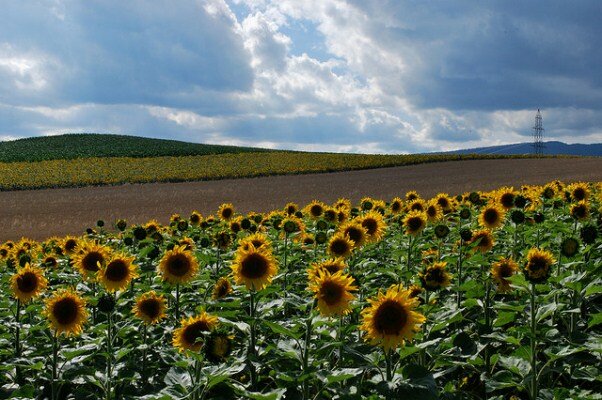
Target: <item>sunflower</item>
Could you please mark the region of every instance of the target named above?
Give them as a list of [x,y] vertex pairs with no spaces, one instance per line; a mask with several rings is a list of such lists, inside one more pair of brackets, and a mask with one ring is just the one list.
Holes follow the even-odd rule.
[[53,294],[51,297],[46,300],[44,314],[49,321],[50,327],[54,330],[56,335],[65,334],[66,336],[73,335],[80,335],[83,329],[83,325],[86,321],[88,317],[88,313],[85,308],[85,301],[77,293],[70,290],[61,289]]
[[284,208],[284,212],[288,215],[294,215],[299,209],[299,208],[298,204],[291,202],[290,202],[286,204]]
[[439,193],[434,198],[437,203],[441,208],[444,213],[448,213],[448,212],[452,211],[453,204],[452,201],[447,193]]
[[432,222],[440,220],[443,216],[443,210],[440,205],[439,205],[435,199],[431,199],[427,204],[425,211],[428,221]]
[[360,217],[359,221],[366,230],[368,235],[367,240],[371,242],[377,242],[381,240],[383,236],[386,229],[386,224],[382,215],[377,212],[371,211]]
[[564,239],[563,239],[560,245],[560,250],[562,255],[569,258],[574,256],[578,253],[580,244],[578,240],[574,237],[568,237]]
[[191,225],[196,226],[200,225],[200,224],[202,221],[202,214],[196,210],[192,212],[189,218]]
[[494,238],[492,234],[487,230],[479,230],[481,231],[474,232],[470,240],[470,244],[476,244],[475,249],[480,251],[480,252],[484,253],[492,249],[494,244]]
[[123,254],[115,254],[107,262],[106,266],[102,267],[97,273],[97,280],[104,286],[107,291],[112,292],[119,290],[124,290],[129,284],[131,280],[138,276],[137,271],[137,266],[131,263],[134,261],[135,257],[129,257]]
[[213,363],[217,363],[225,361],[230,354],[232,350],[233,346],[233,336],[223,332],[211,332],[206,339],[204,348],[204,352],[206,359]]
[[225,204],[221,204],[218,210],[217,214],[220,219],[226,221],[230,220],[234,215],[234,206],[230,203],[223,203]]
[[183,246],[176,246],[171,250],[167,251],[162,258],[159,264],[158,270],[163,280],[172,284],[183,284],[189,282],[197,273],[199,266],[198,262],[191,252],[186,250]]
[[426,225],[427,216],[424,212],[418,211],[411,211],[405,216],[403,220],[403,224],[405,228],[405,233],[412,235],[417,235],[423,230]]
[[61,247],[61,248],[64,254],[68,254],[69,255],[75,253],[79,243],[77,238],[76,238],[72,236],[67,236],[62,240]]
[[574,204],[571,208],[570,212],[572,217],[576,219],[581,221],[586,220],[589,216],[589,206],[587,202],[585,201],[580,201],[576,204]]
[[262,247],[266,248],[271,249],[271,243],[269,239],[265,234],[258,232],[245,237],[239,241],[239,247],[244,248],[246,251],[249,247],[249,245],[253,245],[257,250]]
[[207,334],[215,329],[218,325],[218,317],[213,315],[208,314],[203,310],[198,316],[182,319],[180,328],[176,329],[173,334],[173,345],[181,352],[188,350],[196,352],[200,350],[202,346],[202,342],[200,340]]
[[338,221],[338,211],[334,208],[330,207],[326,207],[324,211],[323,216],[323,220],[332,223],[334,223]]
[[570,184],[568,188],[571,198],[576,201],[585,201],[589,198],[590,192],[588,184],[581,182]]
[[313,219],[316,219],[322,216],[323,213],[326,206],[325,204],[317,200],[314,200],[308,204],[305,208],[305,212],[309,214]]
[[405,198],[407,202],[410,202],[415,200],[420,199],[420,195],[415,191],[410,191],[406,193]]
[[281,221],[281,226],[285,232],[289,234],[297,232],[300,232],[305,230],[305,225],[301,219],[295,216],[289,216],[285,218]]
[[319,274],[323,272],[327,272],[331,274],[334,274],[340,271],[343,271],[346,267],[345,263],[343,259],[331,259],[324,261],[320,262],[312,263],[310,268],[307,270],[308,276],[308,281],[312,281],[317,278]]
[[426,209],[427,205],[426,201],[425,201],[421,199],[417,199],[410,201],[406,204],[406,208],[409,212],[414,211],[424,212]]
[[358,221],[351,221],[344,224],[339,228],[339,232],[341,233],[353,241],[354,245],[354,248],[359,248],[366,242],[367,238],[367,229],[362,226]]
[[330,255],[335,258],[345,258],[351,255],[352,251],[354,247],[354,242],[342,233],[342,232],[338,232],[332,236],[329,242],[327,250]]
[[10,282],[14,297],[21,301],[23,303],[27,303],[36,297],[40,295],[40,293],[46,289],[48,283],[41,269],[37,267],[33,267],[29,264],[27,264],[21,268],[11,277]]
[[451,280],[451,276],[446,270],[447,262],[435,262],[432,264],[427,266],[425,270],[419,274],[419,278],[422,285],[425,289],[430,290],[437,290],[450,285]]
[[403,201],[400,197],[395,197],[390,203],[389,208],[392,214],[399,214],[403,209]]
[[230,282],[228,278],[224,277],[220,277],[214,286],[212,297],[215,300],[224,298],[226,296],[232,292],[232,287]]
[[414,335],[419,329],[419,325],[425,321],[425,317],[421,314],[413,311],[419,304],[419,299],[410,297],[410,291],[399,286],[394,286],[388,289],[386,293],[379,292],[376,298],[368,299],[369,305],[362,312],[362,322],[360,329],[365,332],[365,340],[369,341],[374,345],[380,345],[387,351],[404,344],[406,340],[411,341]]
[[79,245],[77,254],[73,256],[73,261],[74,265],[85,279],[94,278],[98,270],[103,267],[110,254],[110,249],[104,246],[91,242],[84,242]]
[[497,290],[502,293],[507,292],[511,290],[510,282],[506,279],[517,273],[519,269],[518,265],[513,260],[508,258],[505,258],[495,263],[494,263],[491,269],[491,275],[497,286]]
[[155,232],[157,232],[161,230],[161,224],[157,221],[153,219],[153,220],[148,221],[143,227],[147,234],[151,234]]
[[494,203],[483,208],[478,218],[480,225],[488,229],[494,229],[500,227],[503,223],[505,216],[505,210],[501,206],[496,203]]
[[134,315],[148,325],[155,324],[157,323],[166,316],[165,312],[166,308],[166,299],[161,295],[157,295],[154,291],[150,291],[143,294],[138,297],[132,311]]
[[352,208],[352,204],[350,200],[346,198],[339,198],[333,205],[334,208],[338,210],[348,210]]
[[239,248],[236,253],[234,260],[231,267],[236,284],[244,284],[250,290],[261,290],[270,284],[278,269],[277,263],[271,251],[265,248],[261,248],[257,249],[251,245],[247,249]]
[[515,204],[514,205],[516,195],[516,191],[511,187],[503,187],[498,190],[496,194],[496,199],[499,204],[506,210],[513,208]]
[[546,250],[542,250],[535,248],[529,250],[527,257],[527,262],[524,268],[525,277],[530,281],[534,283],[540,283],[546,281],[550,274],[550,268],[555,261],[552,254]]
[[342,316],[350,313],[350,302],[356,297],[350,292],[358,290],[354,283],[354,279],[341,271],[331,274],[325,271],[320,271],[314,280],[310,281],[309,290],[315,293],[315,297],[317,301],[318,308],[321,314],[326,317],[335,316]]

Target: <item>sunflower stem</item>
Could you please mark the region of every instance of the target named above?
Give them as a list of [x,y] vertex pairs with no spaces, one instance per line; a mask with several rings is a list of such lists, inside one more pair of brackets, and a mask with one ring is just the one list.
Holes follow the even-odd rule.
[[[485,275],[485,283],[486,287],[485,302],[484,309],[485,307],[485,318],[486,332],[488,335],[491,331],[491,319],[490,315],[491,301],[491,284],[489,279]],[[485,372],[486,376],[489,376],[491,367],[490,364],[490,356],[489,339],[486,339],[485,350],[484,348],[485,366]]]
[[56,333],[52,335],[52,339],[53,355],[52,362],[53,364],[52,369],[51,392],[52,400],[56,400],[58,398],[57,383],[58,375],[57,377],[58,355],[59,348],[58,337]]
[[106,399],[111,400],[112,396],[112,384],[111,380],[112,370],[112,312],[107,312],[107,330],[106,334],[107,350],[107,364],[106,383],[105,387],[106,391]]
[[288,232],[285,231],[284,248],[284,264],[283,262],[284,274],[283,289],[285,292],[287,287],[288,273],[287,263],[288,253]]
[[462,293],[461,288],[463,281],[462,282],[462,277],[463,251],[464,243],[463,239],[460,239],[460,244],[458,261],[457,276],[457,308],[460,309],[462,300]]
[[251,379],[251,389],[255,387],[257,382],[257,377],[255,369],[251,357],[255,358],[256,352],[256,331],[255,300],[255,290],[251,288],[250,293],[250,315],[251,319],[250,330],[250,341],[247,360],[249,367]]
[[536,350],[537,346],[536,329],[536,294],[535,283],[531,282],[531,297],[530,299],[531,313],[530,317],[531,321],[531,396],[532,400],[536,400],[538,395],[537,378],[537,357]]
[[20,357],[20,321],[21,303],[19,299],[17,299],[16,302],[16,310],[15,319],[16,323],[15,332],[15,355],[17,358]]
[[385,359],[386,365],[386,378],[387,382],[391,382],[393,377],[393,371],[391,359],[391,350],[387,348],[384,352]]
[[306,322],[306,330],[304,346],[303,353],[303,372],[306,376],[303,385],[303,399],[309,399],[310,396],[309,391],[309,385],[307,376],[309,364],[309,351],[311,339],[312,329],[312,317],[314,302],[312,302],[309,313]]
[[141,373],[142,381],[146,383],[146,372],[147,340],[147,326],[144,322],[142,325],[143,342],[142,361]]
[[175,306],[175,310],[176,324],[179,320],[180,322],[180,311],[179,307],[180,293],[180,287],[179,283],[177,284],[176,285],[176,291]]

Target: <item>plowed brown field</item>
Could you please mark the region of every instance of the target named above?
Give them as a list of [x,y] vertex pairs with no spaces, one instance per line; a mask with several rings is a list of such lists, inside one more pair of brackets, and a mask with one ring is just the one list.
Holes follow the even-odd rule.
[[99,218],[110,224],[119,218],[125,218],[130,223],[142,223],[154,218],[165,223],[174,212],[187,215],[195,209],[204,214],[213,213],[222,202],[232,202],[239,212],[258,211],[264,212],[281,207],[290,200],[302,205],[314,199],[330,202],[344,196],[355,202],[365,195],[388,200],[396,196],[401,196],[410,190],[416,190],[425,198],[440,192],[455,194],[476,190],[489,190],[503,185],[542,184],[555,179],[566,181],[602,181],[602,158],[572,158],[567,159],[525,159],[457,161],[378,169],[318,174],[280,176],[201,182],[140,184],[116,186],[0,192],[0,240],[15,239],[25,236],[40,240],[52,235],[81,234],[86,227],[94,226]]

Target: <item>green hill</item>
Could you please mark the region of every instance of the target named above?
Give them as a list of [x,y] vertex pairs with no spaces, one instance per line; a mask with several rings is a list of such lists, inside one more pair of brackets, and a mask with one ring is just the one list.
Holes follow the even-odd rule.
[[265,149],[231,146],[213,145],[183,142],[174,140],[156,139],[122,135],[102,134],[65,134],[54,136],[36,137],[0,142],[0,162],[37,161],[61,159],[72,159],[96,157],[129,157],[188,156],[217,154],[270,151]]

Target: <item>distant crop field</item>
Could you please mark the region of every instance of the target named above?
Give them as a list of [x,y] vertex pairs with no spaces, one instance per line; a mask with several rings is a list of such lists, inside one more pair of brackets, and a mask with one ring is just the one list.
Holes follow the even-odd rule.
[[213,154],[269,151],[264,149],[244,147],[191,143],[172,140],[157,139],[120,135],[96,134],[68,134],[63,135],[22,139],[12,141],[0,142],[0,162],[14,162],[37,161],[61,159],[74,159],[94,157],[143,157],[204,155]]
[[174,182],[208,180],[290,174],[329,172],[409,165],[441,161],[485,159],[528,158],[527,156],[447,155],[369,155],[322,153],[268,152],[239,153],[199,156],[134,158],[134,157],[91,158],[70,160],[52,160],[36,162],[24,162],[0,163],[0,191],[12,190],[100,185],[113,185],[127,183]]

